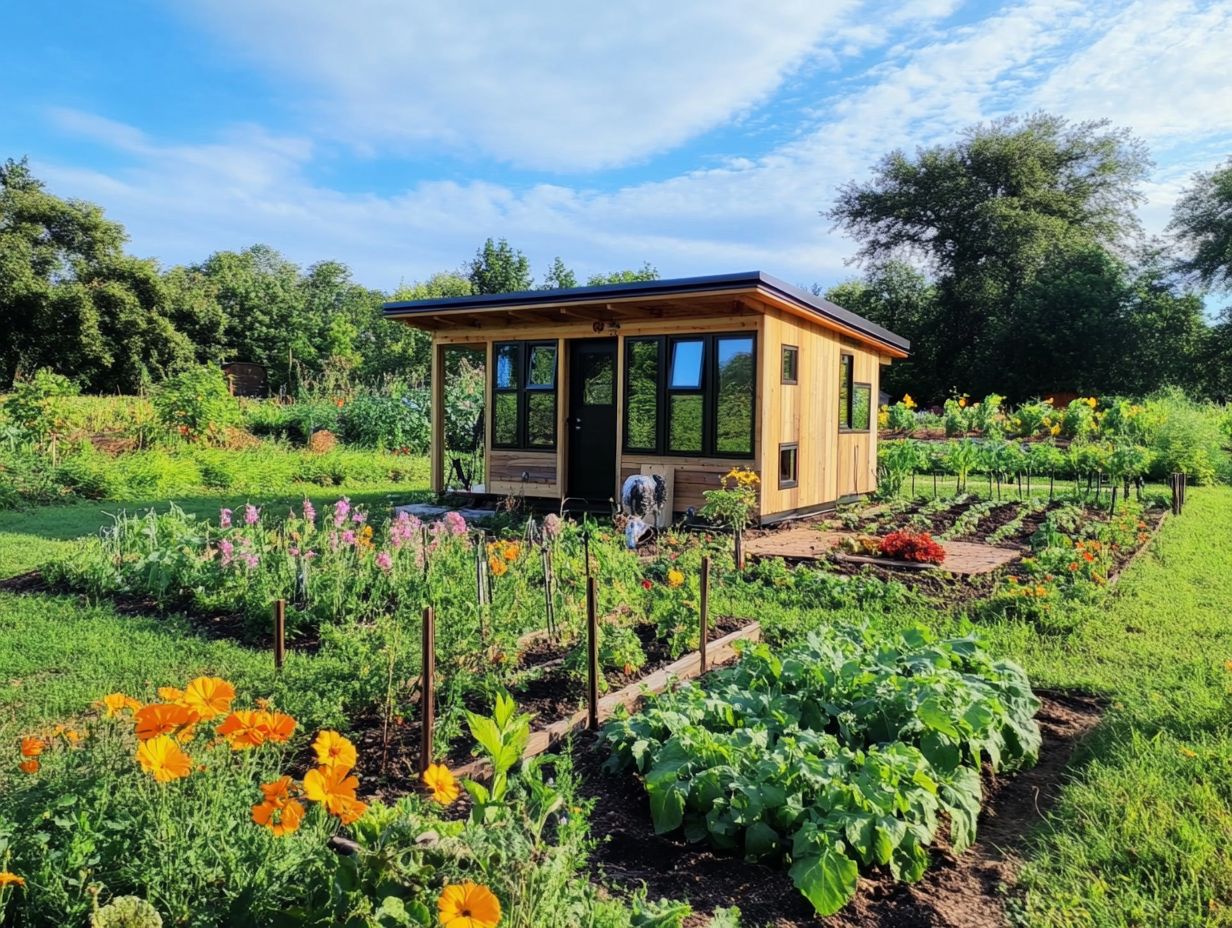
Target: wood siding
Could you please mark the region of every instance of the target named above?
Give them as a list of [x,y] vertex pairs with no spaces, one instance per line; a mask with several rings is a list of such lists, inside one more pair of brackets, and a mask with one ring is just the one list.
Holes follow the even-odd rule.
[[[493,449],[487,453],[488,480],[487,492],[503,495],[521,495],[554,498],[561,496],[558,479],[557,455],[554,451],[534,452]],[[523,473],[528,478],[523,481]]]

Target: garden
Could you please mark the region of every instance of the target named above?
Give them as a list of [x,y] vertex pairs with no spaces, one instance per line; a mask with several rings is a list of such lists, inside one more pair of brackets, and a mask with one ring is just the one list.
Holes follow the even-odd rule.
[[[1163,393],[1140,402],[1086,398],[1031,417],[991,399],[920,413],[906,401],[884,410],[880,495],[788,530],[842,538],[813,558],[757,555],[770,530],[746,530],[754,476],[735,469],[701,513],[711,524],[665,531],[638,553],[610,520],[508,509],[478,525],[453,512],[423,522],[400,505],[421,497],[426,466],[411,433],[381,426],[364,439],[357,423],[393,396],[324,398],[314,403],[225,402],[227,412],[188,415],[201,383],[143,400],[73,398],[49,378],[5,402],[10,511],[0,515],[1,736],[12,748],[0,778],[0,923],[18,925],[688,926],[956,923],[973,912],[1036,923],[1216,924],[1225,886],[1223,769],[1232,590],[1209,564],[1230,557],[1227,412]],[[109,475],[162,455],[183,482],[68,483],[98,455]],[[962,577],[946,546],[958,542],[1007,550],[1011,559],[980,576]],[[235,468],[232,479],[203,480],[214,456]],[[312,479],[313,469],[340,460],[337,478]],[[748,563],[738,567],[733,535],[743,532]],[[40,476],[22,457],[57,462]],[[1193,483],[1186,503],[1171,474]],[[1172,886],[1149,876],[1175,867]],[[416,409],[411,392],[391,403]]]

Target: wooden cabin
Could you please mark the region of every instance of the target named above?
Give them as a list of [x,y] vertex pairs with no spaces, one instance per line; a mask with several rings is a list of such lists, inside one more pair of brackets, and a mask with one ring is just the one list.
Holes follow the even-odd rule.
[[633,473],[658,474],[665,479],[671,513],[702,508],[704,491],[719,486],[723,475],[738,465],[760,475],[759,519],[764,523],[825,510],[876,488],[876,405],[880,366],[908,355],[908,341],[824,299],[759,272],[588,287],[386,303],[385,317],[432,332],[432,490],[443,493],[449,476],[444,457],[445,352],[462,347],[482,352],[487,381],[485,456],[482,493],[596,502],[618,499],[621,483]]

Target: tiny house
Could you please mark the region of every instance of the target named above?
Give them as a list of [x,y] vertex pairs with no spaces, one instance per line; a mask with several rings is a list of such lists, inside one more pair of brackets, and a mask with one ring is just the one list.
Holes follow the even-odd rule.
[[385,317],[432,332],[432,490],[447,490],[445,402],[448,351],[474,351],[486,374],[486,406],[482,485],[472,489],[489,494],[597,502],[615,499],[625,478],[640,473],[664,477],[670,513],[701,508],[704,490],[718,487],[724,474],[738,466],[760,475],[759,520],[765,523],[826,510],[842,500],[871,492],[876,486],[876,406],[880,366],[908,356],[908,341],[830,302],[759,272],[588,287],[386,303]]

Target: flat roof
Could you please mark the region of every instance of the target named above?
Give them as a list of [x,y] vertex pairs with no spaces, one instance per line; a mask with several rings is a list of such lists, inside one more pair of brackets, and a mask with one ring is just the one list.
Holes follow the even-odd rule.
[[583,287],[450,297],[411,301],[393,301],[382,304],[383,314],[390,318],[408,318],[451,311],[499,311],[513,308],[596,302],[607,300],[682,296],[687,294],[728,290],[737,291],[762,290],[796,304],[823,319],[840,324],[900,351],[910,351],[910,341],[821,297],[760,271],[612,284]]

